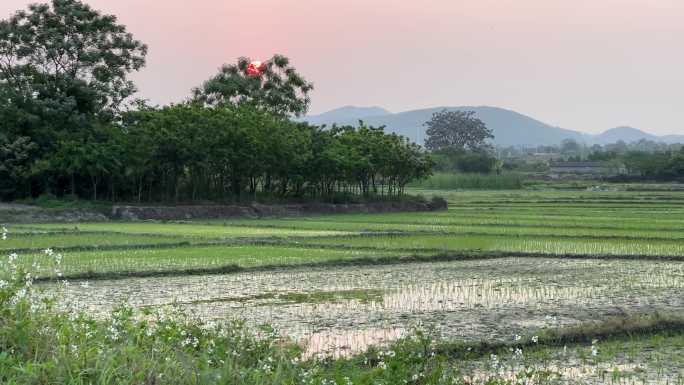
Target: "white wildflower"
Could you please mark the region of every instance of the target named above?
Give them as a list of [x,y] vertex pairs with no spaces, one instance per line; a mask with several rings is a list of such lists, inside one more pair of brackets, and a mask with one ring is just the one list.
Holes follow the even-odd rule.
[[592,345],[591,350],[591,355],[593,356],[597,356],[598,354],[598,347],[594,345]]

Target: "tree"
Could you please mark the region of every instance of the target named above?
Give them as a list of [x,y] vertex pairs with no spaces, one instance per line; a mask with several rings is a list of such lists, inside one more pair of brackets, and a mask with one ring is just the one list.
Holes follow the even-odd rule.
[[63,189],[62,182],[69,179],[72,194],[79,175],[90,175],[93,170],[85,170],[86,164],[76,159],[56,161],[65,154],[75,154],[82,150],[79,145],[101,127],[108,124],[118,117],[120,111],[136,90],[128,75],[144,66],[147,47],[133,38],[123,25],[118,24],[115,16],[105,15],[78,0],[52,0],[51,4],[34,4],[4,20],[0,20],[0,131],[14,138],[27,137],[36,147],[26,162],[31,172],[32,185],[37,185],[34,193],[49,192],[54,188]]
[[684,178],[684,146],[678,152],[674,153],[671,159],[668,167],[671,174],[675,177],[680,178]]
[[7,20],[0,21],[0,83],[12,88],[24,97],[70,103],[71,107],[81,112],[100,113],[117,111],[121,104],[135,92],[135,85],[127,79],[127,74],[144,66],[147,47],[133,38],[123,25],[117,24],[116,16],[104,15],[78,0],[52,0],[52,4],[31,4],[27,11],[19,11]]
[[263,70],[261,76],[255,76],[248,73],[248,68],[251,62],[249,58],[243,57],[239,58],[236,64],[224,65],[220,70],[218,74],[208,80],[200,87],[193,90],[195,100],[211,106],[215,106],[248,104],[263,110],[279,116],[302,116],[308,111],[310,100],[309,93],[313,88],[313,84],[307,81],[291,66],[288,58],[277,54],[263,64]]
[[563,139],[561,143],[561,154],[571,156],[579,156],[581,151],[581,146],[578,142],[573,139]]
[[28,189],[21,190],[26,184],[30,176],[31,169],[31,161],[32,153],[37,146],[27,137],[20,137],[11,139],[0,132],[0,199],[12,199],[17,197],[22,193],[26,194]]
[[628,171],[632,174],[636,174],[640,176],[662,178],[661,177],[665,176],[670,160],[670,154],[666,153],[649,153],[637,151],[630,151],[623,156],[623,160]]
[[427,128],[426,148],[430,150],[435,151],[450,148],[458,150],[482,151],[486,149],[487,145],[486,140],[495,138],[492,132],[480,119],[476,118],[474,111],[449,111],[445,109],[432,115],[431,120],[424,124]]

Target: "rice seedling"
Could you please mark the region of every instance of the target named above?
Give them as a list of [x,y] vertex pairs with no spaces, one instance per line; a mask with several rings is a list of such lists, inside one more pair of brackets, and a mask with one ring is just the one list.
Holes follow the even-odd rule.
[[30,234],[14,235],[10,237],[0,245],[0,251],[8,252],[28,249],[39,250],[49,248],[104,248],[112,246],[132,246],[147,245],[178,244],[182,241],[175,237],[123,234],[107,234],[75,233],[71,234],[67,233],[60,233],[56,234]]
[[[353,260],[359,258],[388,257],[396,256],[400,253],[389,251],[367,251],[363,250],[308,248],[260,245],[218,245],[212,246],[161,248],[141,248],[116,250],[72,251],[64,254],[63,273],[69,277],[81,276],[106,277],[163,275],[174,271],[176,275],[188,274],[194,270],[200,272],[209,270],[233,267],[237,270],[246,268],[290,265],[293,266],[310,263],[319,263],[327,261],[336,261]],[[39,264],[45,259],[42,253],[24,254],[18,262],[27,267]],[[37,278],[54,278],[48,271]]]
[[[465,261],[356,268],[289,270],[216,276],[168,277],[90,282],[87,288],[71,284],[64,301],[106,314],[121,301],[137,307],[180,307],[202,318],[214,320],[237,319],[246,321],[253,327],[268,323],[297,341],[306,341],[312,335],[331,335],[344,339],[360,330],[409,330],[419,325],[433,329],[446,339],[505,339],[513,332],[523,335],[545,327],[559,327],[610,315],[616,307],[646,308],[673,311],[681,308],[682,303],[671,299],[684,288],[684,268],[677,262],[568,260],[559,263],[554,259],[523,259]],[[358,351],[353,344],[346,344],[347,348]],[[592,309],[586,313],[577,309]]]
[[150,222],[136,223],[113,222],[109,223],[82,223],[74,226],[66,227],[62,224],[34,224],[29,227],[36,229],[76,229],[82,231],[88,231],[118,233],[134,235],[139,234],[149,234],[184,237],[209,238],[213,239],[243,237],[253,238],[258,237],[317,236],[346,234],[346,232],[306,230],[302,229],[289,229],[235,226],[210,226],[198,224],[178,223],[160,223]]

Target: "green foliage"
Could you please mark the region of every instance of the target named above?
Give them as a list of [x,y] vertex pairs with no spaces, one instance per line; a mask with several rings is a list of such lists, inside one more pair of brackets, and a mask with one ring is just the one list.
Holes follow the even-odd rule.
[[26,187],[31,175],[31,160],[36,149],[37,145],[28,137],[17,137],[12,141],[5,135],[0,132],[0,199],[9,200],[18,197],[17,192],[21,190],[21,186]]
[[428,176],[433,165],[429,157],[420,147],[397,135],[384,133],[382,128],[365,127],[337,127],[327,130],[268,113],[249,105],[227,105],[220,108],[209,108],[197,103],[188,103],[159,108],[146,108],[124,114],[121,126],[98,123],[87,130],[61,137],[50,157],[37,160],[30,168],[24,165],[33,146],[27,138],[10,143],[0,140],[1,171],[9,174],[5,197],[25,197],[28,191],[16,190],[16,183],[31,172],[49,176],[48,185],[59,187],[57,194],[101,200],[158,201],[237,200],[265,196],[283,199],[290,197],[305,197],[328,200],[353,194],[399,196],[408,182]]
[[399,196],[408,182],[428,175],[432,165],[427,155],[417,146],[398,136],[385,134],[381,128],[366,127],[325,130],[288,119],[304,114],[310,102],[308,94],[313,88],[290,64],[286,56],[276,55],[266,62],[261,76],[247,76],[248,58],[240,58],[237,64],[224,66],[220,73],[195,91],[193,102],[153,109],[140,102],[136,111],[120,112],[121,105],[136,90],[126,75],[144,66],[147,47],[132,37],[114,16],[103,15],[77,0],[53,0],[52,5],[33,5],[0,23],[0,151],[0,199],[30,198],[45,194],[97,200],[159,201],[238,200],[263,196],[276,198],[303,197],[332,200],[357,194]]
[[629,172],[635,174],[643,176],[652,176],[650,177],[660,176],[666,172],[670,161],[670,155],[666,153],[650,153],[634,151],[626,153],[623,157],[624,162]]
[[213,106],[219,106],[247,104],[279,116],[300,116],[306,113],[310,103],[309,92],[313,90],[313,84],[307,81],[291,66],[288,58],[277,54],[264,63],[263,73],[259,76],[251,76],[246,73],[251,60],[241,56],[236,64],[224,65],[219,73],[194,90],[195,100]]
[[126,77],[128,72],[140,69],[145,63],[146,46],[133,38],[124,27],[116,23],[116,17],[100,13],[78,0],[53,0],[51,6],[47,4],[34,4],[29,6],[28,11],[19,11],[8,19],[0,22],[0,56],[4,59],[0,71],[0,75],[6,85],[18,91],[25,97],[30,97],[47,103],[59,100],[70,104],[81,112],[99,113],[108,109],[117,109],[124,100],[133,94],[135,87]]
[[454,172],[487,174],[493,171],[500,173],[504,163],[499,161],[492,155],[488,152],[484,151],[472,151],[456,150],[452,148],[446,148],[441,150],[433,151],[432,154],[436,161],[435,169],[439,171]]
[[92,196],[97,198],[97,187],[104,173],[111,168],[117,150],[101,146],[104,131],[135,91],[135,86],[127,77],[130,72],[138,70],[144,66],[147,47],[132,37],[114,16],[101,14],[82,2],[74,0],[53,0],[51,4],[34,4],[0,22],[0,130],[6,138],[1,141],[22,147],[20,165],[13,164],[11,173],[19,173],[10,181],[17,186],[11,191],[1,194],[4,199],[34,195],[67,185],[74,192],[77,172],[92,185]]
[[433,114],[431,120],[425,123],[427,130],[426,148],[433,150],[451,149],[458,150],[483,151],[488,147],[486,140],[494,138],[491,130],[479,119],[474,117],[475,111],[451,111],[443,110]]
[[674,154],[670,160],[668,167],[668,171],[673,175],[680,177],[684,177],[684,146],[680,151]]
[[129,114],[125,120],[124,155],[130,154],[132,158],[123,163],[125,170],[116,174],[121,180],[115,185],[122,186],[117,195],[140,200],[195,200],[202,199],[223,200],[247,197],[254,199],[259,193],[283,198],[304,196],[331,199],[338,193],[380,194],[394,196],[401,194],[405,185],[410,181],[425,176],[431,169],[429,157],[417,146],[394,134],[385,134],[381,128],[365,127],[336,127],[326,130],[267,113],[249,105],[227,105],[220,108],[207,108],[195,102],[158,109],[149,109]]

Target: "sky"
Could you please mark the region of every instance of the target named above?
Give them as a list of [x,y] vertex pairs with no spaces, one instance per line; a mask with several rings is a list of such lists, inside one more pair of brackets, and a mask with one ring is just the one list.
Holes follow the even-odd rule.
[[[132,76],[140,90],[139,95],[158,105],[181,101],[190,94],[190,90],[217,72],[222,63],[233,63],[240,55],[263,60],[278,52],[289,57],[298,71],[315,84],[310,113],[314,114],[346,105],[381,106],[393,112],[439,106],[488,105],[511,109],[556,126],[595,133],[626,124],[656,134],[684,134],[684,0],[277,0],[88,0],[89,4],[103,12],[116,15],[135,37],[150,46],[146,68]],[[0,14],[3,18],[35,1],[1,0]]]

